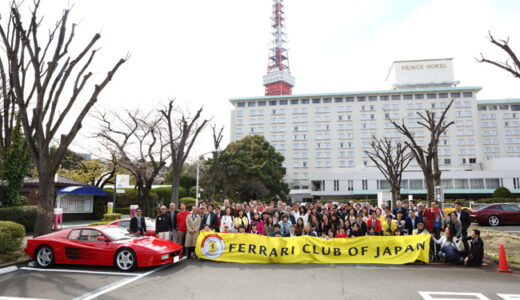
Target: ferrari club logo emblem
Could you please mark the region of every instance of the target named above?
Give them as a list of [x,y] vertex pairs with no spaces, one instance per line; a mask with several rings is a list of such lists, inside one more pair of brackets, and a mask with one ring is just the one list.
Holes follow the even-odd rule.
[[207,235],[202,241],[201,246],[201,251],[203,255],[209,258],[213,259],[219,257],[225,250],[225,243],[221,237],[217,235]]

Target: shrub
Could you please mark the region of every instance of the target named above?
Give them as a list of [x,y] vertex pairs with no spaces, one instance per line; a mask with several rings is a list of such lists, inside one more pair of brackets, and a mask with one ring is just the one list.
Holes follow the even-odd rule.
[[17,206],[11,207],[0,208],[0,221],[11,221],[20,224],[24,226],[26,232],[33,232],[35,226],[37,211],[37,206]]
[[95,197],[94,200],[93,214],[95,219],[102,219],[105,212],[106,201],[105,201],[103,197]]
[[478,199],[474,201],[477,203],[516,203],[520,202],[519,199],[515,198],[481,198],[483,199]]
[[157,194],[159,201],[160,201],[165,204],[169,204],[170,202],[172,190],[171,187],[161,187],[157,188],[151,189],[151,192]]
[[113,221],[96,221],[98,222],[94,222],[88,225],[90,226],[105,225],[110,223]]
[[14,222],[8,221],[0,221],[0,254],[3,254],[20,250],[25,236],[25,231],[24,227],[20,224]]
[[[132,189],[125,189],[125,193],[117,194],[116,197],[116,207],[130,207],[130,205],[139,204],[141,203],[138,191],[139,190],[131,188]],[[156,192],[150,191],[150,203],[155,205],[158,201],[159,198]],[[109,202],[113,201],[113,189],[105,189],[104,191],[108,193],[107,198]]]
[[179,200],[179,204],[185,204],[187,209],[191,209],[195,204],[195,198],[191,197],[184,197]]
[[493,198],[511,198],[512,196],[511,192],[508,189],[504,187],[497,187],[493,193]]
[[121,219],[121,214],[119,213],[110,213],[112,214],[107,213],[103,215],[103,221],[112,221]]
[[119,207],[115,209],[115,212],[123,215],[129,215],[130,213],[130,208],[128,207]]

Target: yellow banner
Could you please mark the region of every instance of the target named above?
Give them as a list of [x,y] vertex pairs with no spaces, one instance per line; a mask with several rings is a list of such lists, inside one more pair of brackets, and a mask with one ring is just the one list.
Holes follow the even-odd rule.
[[253,234],[245,234],[201,232],[197,241],[196,253],[198,257],[210,260],[243,263],[359,263],[382,264],[404,264],[416,261],[429,262],[430,235],[384,236],[370,236],[351,238],[339,238],[326,240],[321,238],[307,236],[295,237],[269,237]]

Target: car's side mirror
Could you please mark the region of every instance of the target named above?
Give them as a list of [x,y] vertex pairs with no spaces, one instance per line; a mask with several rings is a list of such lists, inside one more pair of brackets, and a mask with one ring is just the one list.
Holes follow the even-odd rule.
[[98,236],[97,239],[97,241],[104,242],[102,241],[108,242],[108,240],[103,236]]

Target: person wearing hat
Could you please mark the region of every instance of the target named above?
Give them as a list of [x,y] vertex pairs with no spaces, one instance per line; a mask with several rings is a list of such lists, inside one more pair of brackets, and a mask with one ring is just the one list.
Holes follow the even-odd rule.
[[129,231],[132,233],[139,235],[146,235],[146,224],[145,219],[142,215],[142,211],[139,207],[136,211],[136,215],[131,218],[130,223],[130,227]]
[[428,234],[430,233],[426,230],[424,221],[418,221],[417,224],[417,228],[412,231],[413,233],[413,235],[424,234]]

